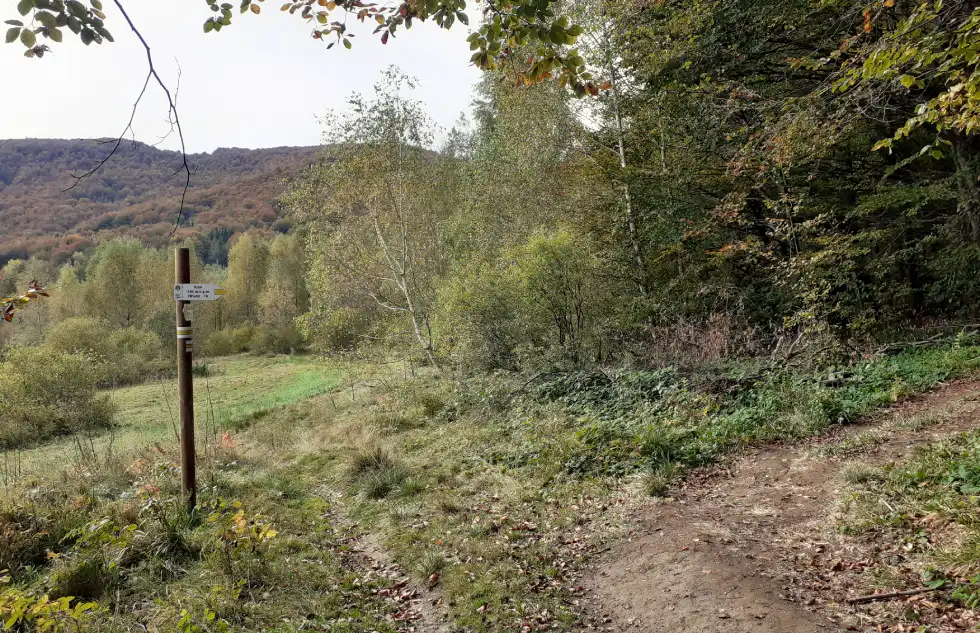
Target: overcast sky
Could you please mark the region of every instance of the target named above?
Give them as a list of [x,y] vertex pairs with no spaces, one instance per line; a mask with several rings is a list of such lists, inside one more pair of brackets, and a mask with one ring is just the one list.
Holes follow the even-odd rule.
[[[440,125],[450,127],[462,110],[469,113],[471,91],[481,72],[468,63],[467,29],[458,23],[450,33],[429,25],[418,25],[382,46],[367,27],[355,40],[351,51],[339,46],[327,51],[324,44],[309,37],[311,27],[299,17],[279,12],[281,0],[263,2],[261,15],[238,15],[237,2],[233,24],[218,33],[203,34],[202,24],[211,13],[202,0],[124,0],[125,8],[152,48],[157,69],[171,87],[176,85],[178,62],[182,71],[178,107],[189,152],[211,151],[219,147],[264,147],[319,144],[323,128],[315,118],[331,109],[341,109],[351,91],[369,92],[382,70],[393,63],[420,80],[416,97],[426,102],[430,116]],[[53,51],[40,60],[24,58],[21,44],[0,45],[0,138],[89,138],[119,136],[146,75],[145,52],[111,2],[106,0],[107,25],[117,41],[85,47],[66,28],[64,44],[51,44]],[[138,112],[134,126],[136,140],[153,143],[167,130],[165,99],[152,85]],[[0,1],[0,19],[17,18],[13,1]],[[177,149],[175,137],[161,147]]]

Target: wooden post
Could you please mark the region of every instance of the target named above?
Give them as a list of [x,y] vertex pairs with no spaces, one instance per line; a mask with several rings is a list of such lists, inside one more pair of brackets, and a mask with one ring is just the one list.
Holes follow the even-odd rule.
[[[181,490],[189,512],[193,512],[196,506],[196,473],[194,431],[194,415],[192,369],[192,355],[193,343],[191,322],[185,317],[184,309],[190,301],[176,301],[177,357],[179,400],[181,469]],[[190,284],[190,260],[188,247],[176,249],[175,284]]]

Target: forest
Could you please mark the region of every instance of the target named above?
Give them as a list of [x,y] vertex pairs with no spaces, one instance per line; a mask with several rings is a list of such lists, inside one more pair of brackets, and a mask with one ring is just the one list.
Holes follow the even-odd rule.
[[[173,231],[169,185],[152,149],[137,145],[113,168],[81,182],[73,213],[36,164],[50,141],[0,143],[0,224],[32,230],[0,240],[0,296],[11,320],[0,324],[1,534],[24,534],[0,545],[0,612],[12,630],[170,631],[758,631],[954,632],[980,626],[978,365],[980,361],[980,7],[971,1],[819,0],[626,3],[576,0],[554,8],[555,28],[539,33],[532,22],[549,4],[488,9],[470,40],[474,63],[486,69],[474,93],[472,112],[446,131],[432,122],[412,77],[393,65],[343,112],[325,118],[321,148],[218,152],[198,158],[204,178]],[[175,342],[172,287],[175,245],[192,250],[192,281],[224,286],[224,299],[193,305],[198,419],[203,420],[201,508],[182,511],[172,406]],[[64,153],[44,160],[84,169],[98,158]],[[36,198],[47,206],[37,219],[21,201]]]
[[[76,179],[101,164],[109,145],[102,140],[0,140],[0,265],[11,259],[40,258],[59,265],[113,237],[133,237],[158,248],[168,244],[173,237],[207,240],[219,235],[220,255],[226,255],[229,236],[252,229],[289,230],[276,202],[282,191],[281,180],[315,161],[317,148],[219,149],[211,153],[191,155],[194,171],[184,211],[177,215],[182,186],[170,177],[181,156],[127,139],[106,163],[88,178]],[[201,255],[207,260],[209,244],[205,244]],[[221,258],[210,263],[228,263]]]

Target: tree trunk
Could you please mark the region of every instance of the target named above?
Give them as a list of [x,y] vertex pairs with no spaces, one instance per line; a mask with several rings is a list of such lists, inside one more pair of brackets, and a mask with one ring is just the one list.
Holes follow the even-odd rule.
[[977,171],[974,164],[970,158],[970,148],[966,147],[967,141],[958,134],[952,138],[954,162],[957,170],[956,175],[957,186],[959,193],[957,207],[958,212],[965,221],[970,238],[974,242],[980,242],[980,191],[977,184]]
[[434,356],[431,330],[428,325],[428,317],[425,315],[426,329],[429,333],[428,337],[423,333],[422,324],[409,285],[407,272],[409,259],[408,252],[408,230],[406,224],[402,222],[401,230],[402,252],[398,258],[392,253],[381,229],[380,224],[375,217],[374,224],[377,238],[394,281],[405,299],[405,305],[404,310],[409,314],[412,324],[414,334],[424,353],[430,365],[438,371],[440,368]]
[[630,188],[625,176],[627,165],[625,150],[625,136],[620,109],[620,99],[615,67],[611,50],[607,49],[606,57],[613,102],[613,111],[617,137],[617,149],[621,168],[624,176],[621,183],[623,194],[629,239],[638,275],[637,284],[639,292],[644,297],[648,295],[647,277],[640,244]]

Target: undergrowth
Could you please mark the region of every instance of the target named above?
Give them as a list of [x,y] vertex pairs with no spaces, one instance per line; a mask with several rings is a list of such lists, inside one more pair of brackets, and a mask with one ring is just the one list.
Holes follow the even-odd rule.
[[900,466],[891,465],[848,478],[851,488],[840,522],[840,529],[846,535],[863,537],[882,542],[900,545],[890,557],[889,564],[895,571],[894,576],[906,584],[949,589],[945,599],[956,601],[971,609],[980,606],[980,470],[980,431],[972,431],[951,439],[929,445],[907,463]]
[[[503,426],[515,434],[526,431],[520,441],[498,442],[487,451],[491,461],[516,469],[546,463],[561,465],[561,474],[576,477],[617,476],[672,467],[679,471],[709,464],[738,448],[755,443],[797,439],[821,433],[831,425],[846,424],[898,400],[980,367],[980,347],[959,346],[865,361],[836,373],[846,377],[830,386],[825,376],[781,371],[763,374],[749,387],[722,396],[691,390],[690,379],[671,368],[655,371],[588,372],[565,374],[535,382],[503,416]],[[541,434],[543,428],[554,429],[557,433]]]
[[[370,402],[339,414],[331,412],[322,439],[338,459],[316,461],[346,486],[348,510],[359,524],[381,535],[385,546],[420,581],[440,588],[446,609],[455,623],[471,631],[571,630],[579,617],[574,606],[580,571],[589,554],[622,529],[613,510],[626,487],[641,493],[665,497],[684,471],[714,462],[748,444],[796,439],[817,434],[834,425],[847,424],[899,400],[976,369],[980,347],[958,346],[896,355],[820,372],[819,376],[783,371],[750,375],[737,366],[731,368],[732,381],[743,388],[708,394],[694,388],[698,378],[670,368],[653,371],[599,371],[565,372],[523,377],[497,373],[461,383],[426,375],[379,392]],[[396,481],[375,487],[375,476],[396,471],[400,482],[413,482],[410,491]]]
[[345,554],[344,532],[326,518],[330,504],[314,493],[314,483],[303,470],[278,469],[226,449],[211,457],[210,485],[201,488],[198,512],[188,515],[179,496],[179,472],[168,453],[120,461],[104,472],[58,481],[37,482],[23,490],[12,490],[0,502],[0,570],[0,619],[8,630],[94,631],[107,632],[140,630],[189,632],[330,630],[394,632],[393,604],[377,594],[387,581]]
[[[395,383],[373,375],[374,389],[356,386],[273,409],[253,422],[238,442],[220,442],[202,468],[201,512],[195,518],[182,514],[178,497],[179,474],[172,455],[160,449],[49,481],[26,482],[0,502],[0,567],[9,569],[8,603],[59,599],[51,618],[67,618],[62,610],[89,604],[78,617],[97,630],[224,631],[396,631],[405,607],[391,601],[400,591],[353,552],[354,525],[371,533],[417,582],[440,593],[442,607],[456,626],[471,632],[573,630],[579,621],[580,575],[589,555],[625,529],[618,511],[634,493],[665,496],[684,471],[716,461],[748,444],[795,439],[851,422],[890,403],[976,369],[980,348],[961,345],[903,354],[831,370],[835,379],[785,371],[764,373],[731,367],[729,382],[741,388],[709,392],[699,390],[697,377],[670,368],[654,371],[581,371],[518,377],[501,373],[460,382],[427,374]],[[971,484],[975,462],[963,462],[965,477],[954,495],[970,497]],[[878,481],[873,474],[854,472],[849,479],[857,483]]]

